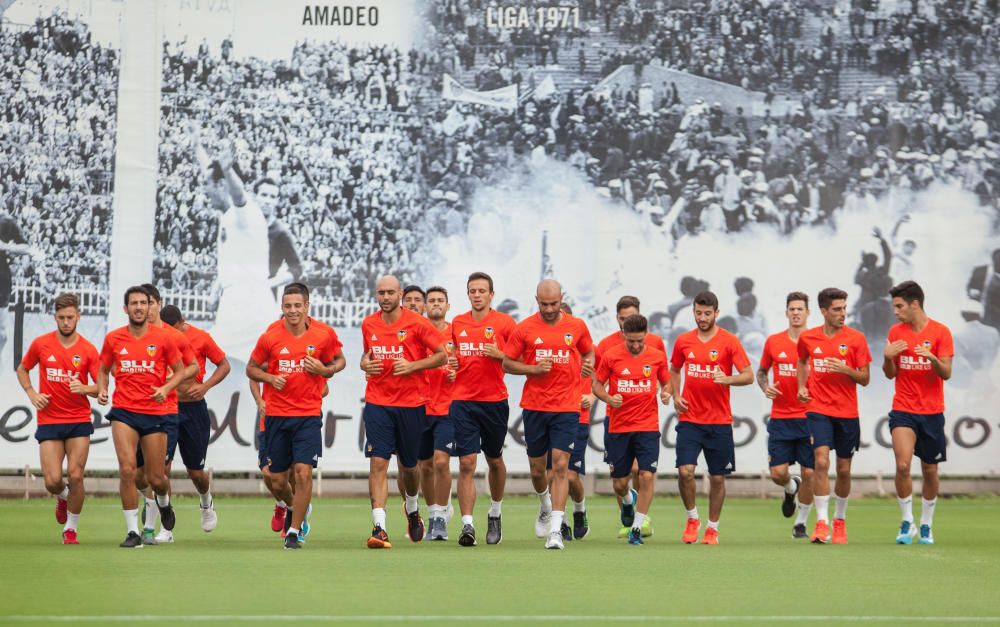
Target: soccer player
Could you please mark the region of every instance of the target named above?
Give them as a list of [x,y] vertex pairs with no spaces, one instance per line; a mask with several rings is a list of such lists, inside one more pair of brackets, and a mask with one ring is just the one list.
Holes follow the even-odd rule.
[[851,465],[853,456],[860,446],[860,432],[857,396],[857,385],[867,386],[870,380],[870,355],[864,334],[845,325],[847,293],[837,288],[827,288],[819,292],[817,300],[824,319],[823,325],[802,332],[797,343],[798,360],[797,369],[798,400],[806,404],[807,423],[814,451],[814,490],[817,519],[811,539],[812,543],[826,543],[831,540],[829,520],[829,472],[831,447],[836,453],[836,504],[833,524],[832,543],[847,544],[846,513],[851,484]]
[[368,377],[363,415],[367,440],[366,456],[370,458],[369,490],[372,503],[373,530],[367,542],[369,548],[392,548],[387,534],[385,508],[388,497],[387,471],[388,461],[394,453],[398,455],[405,488],[404,509],[407,519],[407,534],[412,542],[423,540],[424,525],[419,513],[418,499],[419,477],[416,467],[422,433],[425,427],[426,416],[425,412],[427,381],[423,371],[445,365],[447,358],[440,333],[429,321],[411,310],[401,307],[402,288],[396,276],[384,276],[376,283],[376,295],[380,310],[366,317],[362,323],[364,354],[362,365]]
[[895,483],[902,520],[896,540],[898,544],[911,544],[917,533],[913,520],[911,464],[914,453],[920,458],[922,471],[922,508],[918,543],[933,544],[932,524],[939,488],[938,464],[947,460],[946,447],[943,386],[951,375],[954,350],[951,332],[946,326],[928,317],[924,309],[924,291],[915,281],[905,281],[890,289],[895,316],[900,322],[890,329],[882,367],[887,378],[895,380],[895,391],[889,423],[896,463]]
[[[291,506],[292,518],[284,540],[284,549],[300,549],[299,534],[311,500],[313,470],[322,454],[322,429],[321,406],[325,381],[344,368],[346,364],[339,339],[331,329],[308,324],[309,291],[299,284],[289,284],[283,289],[282,300],[283,323],[269,328],[262,334],[249,358],[246,373],[250,379],[264,384],[263,397],[266,408],[266,449],[272,476],[272,490]],[[294,472],[296,488],[293,498],[286,473],[290,468]]]
[[[426,302],[426,294],[424,290],[417,285],[411,284],[403,288],[402,306],[421,316],[425,316]],[[405,500],[406,492],[404,478],[403,479],[404,472],[400,463],[399,456],[396,456],[397,484],[397,489],[401,498]],[[429,398],[430,391],[429,374],[430,370],[423,372],[425,379],[425,388],[423,392],[425,398]],[[418,490],[421,488],[422,472],[418,472]],[[367,362],[363,360],[362,368],[365,369]]]
[[279,289],[290,282],[299,280],[303,271],[301,260],[289,229],[278,217],[276,211],[280,195],[279,184],[273,179],[265,177],[255,182],[253,186],[253,197],[257,202],[267,223],[269,282],[272,293],[276,296]]
[[127,325],[106,334],[100,355],[101,364],[98,373],[98,403],[107,406],[109,379],[113,372],[116,385],[107,418],[112,424],[112,434],[119,465],[119,488],[128,534],[120,546],[124,548],[141,548],[143,544],[138,525],[138,509],[136,449],[141,448],[145,461],[145,479],[155,492],[155,501],[164,529],[173,530],[176,518],[168,495],[169,482],[165,472],[167,441],[167,396],[183,382],[185,372],[180,352],[171,334],[149,323],[150,298],[144,287],[134,286],[127,289],[124,296],[125,310],[129,320]]
[[[670,375],[665,353],[646,344],[648,321],[638,313],[625,318],[622,327],[626,342],[603,354],[594,377],[593,393],[608,405],[611,424],[606,438],[608,458],[615,493],[624,502],[621,511],[621,523],[629,528],[628,544],[642,545],[642,523],[647,516],[653,497],[660,445],[659,416],[657,401],[657,389],[659,385],[659,400],[668,406],[671,396]],[[640,467],[637,496],[628,486],[634,463]]]
[[[671,388],[678,417],[676,428],[676,463],[680,493],[687,515],[687,522],[681,540],[689,544],[697,542],[700,524],[696,503],[695,470],[699,454],[703,453],[708,467],[710,485],[708,525],[701,544],[718,544],[719,523],[725,497],[725,476],[735,471],[735,457],[730,400],[730,387],[748,385],[754,381],[751,364],[737,337],[717,325],[718,300],[714,292],[704,291],[696,295],[692,305],[697,328],[682,334],[676,339],[671,358]],[[682,369],[684,373],[683,389],[680,384]]]
[[[224,353],[207,332],[187,322],[177,306],[169,305],[160,310],[160,320],[183,334],[189,341],[197,359],[198,371],[191,382],[181,386],[178,391],[179,421],[177,443],[186,470],[200,497],[201,528],[206,532],[212,532],[217,526],[217,515],[214,509],[214,501],[211,494],[209,477],[204,470],[211,431],[211,421],[205,397],[208,391],[223,381],[230,372],[231,367]],[[215,365],[214,372],[206,379],[206,361],[210,361]],[[170,472],[170,462],[166,471]]]
[[[781,508],[782,514],[787,518],[797,511],[792,534],[792,538],[808,538],[806,524],[813,502],[812,494],[814,457],[806,417],[806,406],[797,399],[797,386],[796,365],[798,361],[797,342],[806,326],[809,314],[807,294],[792,291],[786,298],[787,330],[770,336],[765,342],[757,373],[757,382],[766,397],[773,402],[767,426],[768,434],[768,460],[772,481],[785,489]],[[801,477],[789,474],[789,464],[799,463],[803,471]],[[769,379],[773,371],[773,384]]]
[[[420,474],[420,485],[428,505],[428,539],[440,541],[448,540],[447,526],[452,479],[450,461],[455,451],[454,423],[449,416],[451,396],[455,375],[449,364],[426,370],[429,387],[429,395],[426,407],[426,424],[421,439],[418,463]],[[426,293],[426,312],[429,320],[445,339],[445,351],[449,357],[454,354],[454,343],[451,337],[451,325],[444,319],[450,308],[446,289],[440,286],[431,286]]]
[[[539,497],[540,507],[535,526],[536,537],[547,537],[545,549],[564,549],[561,529],[565,516],[565,506],[568,494],[567,470],[570,456],[576,445],[580,406],[580,377],[593,375],[594,346],[585,322],[561,311],[562,287],[556,280],[546,279],[537,284],[536,297],[539,311],[518,324],[504,350],[503,370],[511,374],[526,376],[521,403],[532,483]],[[547,456],[552,453],[552,488],[550,492],[546,471]]]
[[512,317],[490,307],[494,296],[494,280],[486,273],[474,272],[467,279],[467,292],[471,309],[452,320],[451,337],[456,353],[449,359],[452,369],[456,371],[449,414],[454,424],[456,449],[459,461],[458,496],[463,528],[458,542],[462,546],[476,546],[476,539],[473,514],[476,495],[474,478],[478,454],[482,451],[488,466],[487,478],[492,503],[487,516],[487,545],[494,545],[502,542],[502,503],[506,479],[506,468],[502,455],[508,428],[509,411],[508,394],[502,366],[504,347],[514,331],[516,323]]
[[[610,334],[599,342],[596,349],[595,364],[599,367],[602,354],[609,351],[613,348],[624,345],[624,333],[621,329],[625,319],[630,316],[640,314],[640,301],[636,296],[626,295],[620,298],[616,304],[616,318],[619,326],[619,330]],[[661,337],[653,333],[647,333],[646,344],[666,354],[666,348]],[[642,523],[643,537],[651,536],[653,532],[651,517],[647,516]],[[633,500],[636,494],[634,490],[638,487],[639,473],[637,461],[632,470]],[[607,449],[607,436],[609,423],[607,414],[604,421],[605,449]],[[618,534],[620,538],[626,538],[630,528],[622,526]],[[619,497],[619,509],[623,508]]]
[[[17,369],[18,380],[37,412],[38,427],[34,436],[39,443],[41,467],[47,491],[57,497],[55,514],[57,522],[64,524],[62,544],[78,544],[77,530],[84,499],[84,470],[89,452],[90,436],[93,432],[91,407],[87,396],[96,396],[99,358],[96,348],[76,331],[79,320],[79,298],[74,294],[62,293],[54,301],[56,330],[33,340]],[[38,391],[32,385],[29,373],[36,365],[40,365]],[[63,480],[63,460],[67,463],[67,482]]]

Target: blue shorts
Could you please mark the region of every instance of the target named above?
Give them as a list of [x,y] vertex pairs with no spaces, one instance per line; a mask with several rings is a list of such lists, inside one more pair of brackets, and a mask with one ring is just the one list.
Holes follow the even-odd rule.
[[856,418],[839,418],[811,412],[807,412],[808,427],[813,448],[824,447],[835,449],[837,458],[850,459],[860,449],[860,421]]
[[[576,473],[582,476],[586,474],[586,465],[585,458],[587,449],[589,445],[590,423],[578,423],[576,438],[569,461],[568,470]],[[552,468],[551,450],[547,457],[547,470]]]
[[[179,403],[179,419],[177,442],[185,468],[192,470],[202,470],[205,466],[211,431],[211,419],[205,399],[199,401]],[[168,452],[168,459],[172,459],[174,452],[171,448]]]
[[702,424],[683,421],[678,421],[676,428],[676,467],[697,464],[699,454],[703,452],[710,475],[727,475],[735,471],[735,451],[732,424]]
[[782,465],[799,463],[803,468],[814,468],[814,453],[811,442],[806,418],[787,418],[777,419],[771,418],[767,423],[768,441],[768,461],[770,467]]
[[395,452],[402,467],[407,468],[415,467],[419,457],[422,434],[426,427],[425,406],[405,407],[383,406],[366,402],[362,414],[367,442],[365,449],[366,458],[377,457],[389,460]]
[[535,458],[544,456],[553,450],[561,450],[572,454],[576,448],[579,419],[579,412],[546,412],[524,409],[523,414],[523,425],[528,457]]
[[258,468],[262,470],[270,464],[269,456],[267,452],[266,431],[266,425],[264,430],[258,430],[256,440],[257,440],[258,456]]
[[627,477],[632,473],[633,462],[638,461],[639,471],[647,471],[655,474],[657,470],[660,447],[660,433],[656,431],[608,433],[606,438],[607,445],[606,452],[612,478],[620,478]]
[[271,471],[277,473],[285,472],[294,464],[307,464],[315,468],[322,453],[322,420],[320,416],[282,417],[267,416],[265,419],[266,447]]
[[89,421],[85,422],[80,422],[42,425],[38,425],[34,437],[39,442],[51,440],[65,440],[80,437],[88,437],[94,433],[93,423]]
[[167,424],[169,417],[165,415],[152,415],[133,412],[119,408],[113,407],[106,416],[107,420],[120,422],[128,426],[137,432],[141,438],[156,433],[167,433],[168,429]]
[[451,402],[449,414],[453,422],[457,456],[463,456],[477,454],[482,451],[487,458],[497,458],[501,457],[508,431],[509,407],[507,399],[499,401],[488,402],[460,400]]
[[924,464],[932,465],[947,461],[946,449],[947,441],[944,428],[945,420],[943,413],[933,414],[916,414],[892,410],[889,414],[889,422],[890,432],[895,429],[901,427],[909,428],[915,432],[917,437],[914,451]]
[[425,415],[425,427],[421,436],[420,447],[418,455],[418,460],[428,460],[433,458],[435,451],[442,451],[451,456],[455,455],[455,446],[454,423],[449,415]]
[[[177,444],[179,421],[179,414],[167,414],[163,416],[165,429],[167,434],[167,447],[165,463],[169,465],[173,460],[174,454]],[[140,446],[137,446],[136,455],[136,468],[144,467],[144,457]]]

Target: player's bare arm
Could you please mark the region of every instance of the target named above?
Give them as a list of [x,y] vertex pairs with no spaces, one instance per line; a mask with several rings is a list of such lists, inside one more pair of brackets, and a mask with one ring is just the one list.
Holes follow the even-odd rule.
[[688,409],[688,404],[681,394],[681,374],[680,370],[671,365],[669,384],[672,391],[673,399],[675,407],[679,413],[685,413]]
[[887,344],[884,355],[882,367],[883,372],[888,379],[894,379],[898,372],[895,360],[905,351],[908,346],[906,340],[899,340]]
[[750,385],[754,379],[751,366],[747,366],[741,370],[735,375],[724,375],[721,370],[717,369],[714,376],[715,383],[734,387]]
[[595,352],[592,348],[592,350],[582,355],[582,376],[586,377],[593,376],[594,372]]
[[18,365],[16,372],[19,383],[26,393],[33,406],[38,410],[44,409],[48,404],[50,399],[48,395],[39,393],[34,389],[30,379],[29,372],[25,369],[23,365]]
[[[228,376],[231,371],[231,366],[227,358],[223,357],[219,362],[213,362],[215,365],[215,370],[208,379],[201,383],[194,382],[189,385],[186,391],[187,395],[194,400],[202,400],[209,390],[216,386]],[[255,386],[251,383],[251,389]]]
[[279,391],[283,389],[286,383],[285,377],[281,376],[271,375],[259,364],[250,358],[246,370],[246,375],[253,381],[270,385]]
[[623,401],[621,394],[611,395],[607,392],[607,381],[600,381],[595,379],[592,384],[592,391],[594,396],[606,404],[611,407],[620,408]]
[[807,403],[811,401],[807,385],[810,367],[808,361],[800,358],[797,364],[796,371],[796,375],[798,390],[797,399],[802,403]]
[[[178,360],[169,366],[173,372],[166,382],[162,386],[153,389],[151,396],[156,402],[161,403],[165,401],[167,396],[181,385],[186,377],[186,373],[189,368],[184,366],[182,360]],[[197,373],[197,362],[194,363],[195,371]]]
[[826,367],[833,372],[846,375],[850,378],[857,384],[863,386],[867,386],[870,381],[870,369],[869,364],[857,369],[849,367],[844,361],[834,358],[826,358]]
[[935,372],[942,380],[946,380],[950,379],[952,370],[952,356],[938,357],[923,345],[918,345],[914,350],[915,354],[930,361]]
[[537,364],[532,365],[526,364],[519,359],[515,360],[505,356],[502,365],[503,370],[509,374],[529,376],[535,376],[545,374],[552,370],[552,362],[550,359],[545,359],[539,360]]
[[422,359],[411,362],[404,359],[398,359],[393,362],[393,374],[396,376],[403,376],[423,370],[435,368],[445,365],[447,361],[447,354],[442,345],[438,345],[434,350],[432,354]]
[[98,389],[97,398],[99,405],[107,405],[109,400],[108,395],[108,389],[110,374],[110,369],[102,363],[98,370],[98,376],[97,383]]

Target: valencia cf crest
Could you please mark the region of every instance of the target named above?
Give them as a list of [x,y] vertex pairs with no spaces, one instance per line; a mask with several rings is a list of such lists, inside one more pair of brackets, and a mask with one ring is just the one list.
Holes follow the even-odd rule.
[[82,360],[81,356],[77,355],[73,355],[71,360],[74,367],[78,368],[82,362]]
[[449,341],[445,343],[445,349],[447,354],[450,355],[454,352],[454,342],[450,341]]
[[838,347],[838,351],[841,356],[846,356],[848,350],[848,346],[847,345],[842,343]]
[[146,346],[146,348],[147,354],[151,357],[155,356],[156,350],[157,349],[156,345],[152,344]]
[[316,351],[315,346],[310,344],[306,348],[306,354],[311,357],[314,356],[314,355]]
[[404,329],[399,329],[401,330],[397,331],[396,337],[399,342],[403,342],[405,339],[407,335],[407,331]]
[[652,371],[651,366],[647,365],[643,365],[642,370],[643,376],[648,378],[649,377],[650,377]]
[[713,349],[709,351],[709,357],[712,362],[715,362],[718,358],[718,351],[714,349]]
[[484,335],[487,340],[492,340],[495,334],[494,328],[491,326],[487,326],[484,331]]
[[923,347],[928,350],[930,351],[932,343],[928,340],[926,340],[922,342]]
[[571,346],[573,341],[573,335],[570,333],[566,333],[564,336],[564,341],[567,346]]

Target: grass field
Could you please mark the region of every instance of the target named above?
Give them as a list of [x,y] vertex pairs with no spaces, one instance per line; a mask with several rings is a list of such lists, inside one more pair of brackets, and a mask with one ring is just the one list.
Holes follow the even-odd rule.
[[676,497],[654,502],[655,535],[639,548],[616,539],[617,510],[612,498],[588,498],[592,535],[569,544],[564,552],[544,551],[532,532],[537,500],[524,497],[504,500],[504,542],[499,546],[485,546],[485,503],[478,508],[480,546],[470,549],[457,546],[459,520],[452,520],[450,542],[412,544],[404,538],[404,518],[394,505],[387,526],[395,548],[376,552],[363,547],[371,525],[367,502],[359,499],[320,499],[315,505],[312,534],[302,551],[285,551],[269,526],[271,501],[261,498],[218,499],[219,529],[207,535],[198,528],[197,500],[177,498],[176,544],[132,550],[117,549],[125,530],[117,499],[95,498],[87,501],[80,526],[81,546],[62,546],[51,500],[0,501],[0,623],[115,622],[152,624],[273,622],[287,619],[312,623],[433,622],[668,622],[679,623],[872,622],[889,623],[1000,622],[1000,499],[986,498],[942,500],[937,509],[934,546],[896,546],[893,541],[899,513],[894,500],[864,499],[852,503],[848,516],[849,546],[818,546],[790,539],[790,522],[779,515],[778,501],[730,500],[722,517],[719,547],[680,544],[683,511]]

